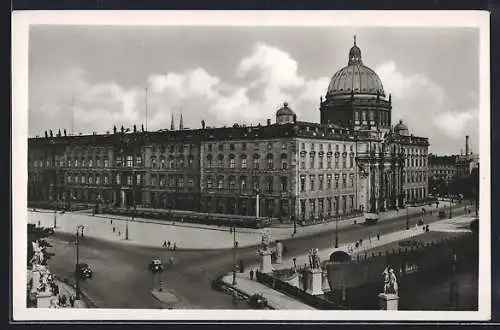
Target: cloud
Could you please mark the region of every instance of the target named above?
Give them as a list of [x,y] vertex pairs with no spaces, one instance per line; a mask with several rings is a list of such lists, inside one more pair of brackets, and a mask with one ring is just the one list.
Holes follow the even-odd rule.
[[413,74],[405,75],[399,70],[395,61],[389,61],[376,67],[376,71],[383,83],[386,94],[392,93],[393,107],[392,114],[393,124],[400,119],[408,123],[410,131],[415,135],[429,137],[431,151],[440,153],[452,151],[458,153],[462,144],[462,138],[466,135],[474,136],[478,131],[477,119],[478,110],[452,108],[452,104],[443,87],[433,81],[427,76],[420,74]]
[[[310,77],[301,74],[298,62],[288,53],[282,49],[260,42],[252,47],[247,55],[241,57],[232,70],[232,77],[224,79],[201,67],[195,67],[180,71],[170,71],[165,73],[153,72],[148,74],[145,81],[138,81],[126,87],[120,81],[92,81],[90,73],[78,67],[73,67],[62,72],[37,72],[30,81],[30,131],[39,134],[59,120],[63,127],[69,127],[71,102],[74,98],[74,118],[76,132],[89,133],[93,131],[102,132],[111,130],[113,125],[131,127],[134,123],[139,126],[145,122],[146,99],[148,112],[148,130],[170,128],[171,116],[175,115],[177,124],[179,113],[183,114],[185,127],[197,128],[203,118],[209,126],[229,126],[236,122],[246,124],[264,123],[267,118],[274,118],[275,112],[286,100],[295,112],[299,120],[319,122],[319,99],[326,91],[330,78],[326,76]],[[436,152],[461,148],[456,144],[462,145],[461,137],[466,134],[474,137],[478,130],[477,110],[463,109],[451,103],[444,88],[423,74],[406,73],[400,70],[396,61],[391,60],[377,66],[375,70],[381,78],[386,94],[391,93],[393,104],[393,124],[400,119],[407,121],[412,134],[430,137],[431,149]]]
[[435,120],[435,124],[439,127],[448,135],[452,137],[458,138],[462,138],[466,133],[466,129],[469,123],[478,119],[478,110],[472,110],[467,112],[448,112],[442,113],[436,116]]

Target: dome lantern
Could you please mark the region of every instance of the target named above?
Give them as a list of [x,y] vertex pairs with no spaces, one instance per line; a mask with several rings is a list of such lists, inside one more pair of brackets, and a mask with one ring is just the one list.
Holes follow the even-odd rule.
[[356,35],[354,35],[354,44],[352,48],[350,49],[349,54],[349,58],[348,65],[362,65],[361,55],[361,51],[359,47],[357,47],[356,42]]

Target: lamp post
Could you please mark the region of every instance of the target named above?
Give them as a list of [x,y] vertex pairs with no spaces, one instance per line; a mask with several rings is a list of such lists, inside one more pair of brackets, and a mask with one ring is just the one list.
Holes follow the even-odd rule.
[[452,207],[453,199],[450,200],[449,209],[449,219],[453,218],[452,217]]
[[83,225],[79,225],[77,226],[76,237],[76,262],[75,267],[76,287],[76,295],[75,299],[78,300],[80,299],[80,287],[79,283],[80,275],[78,267],[79,263],[79,242],[80,230],[82,233],[82,237],[83,235],[83,231],[84,227]]
[[336,213],[335,228],[335,248],[338,248],[338,221],[340,216],[338,212],[338,209]]
[[56,206],[54,210],[54,226],[52,227],[57,228],[57,214],[58,204],[59,198],[56,203]]
[[406,215],[406,228],[408,231],[409,227],[409,206],[406,200],[406,197],[405,199]]
[[232,281],[232,285],[236,285],[236,227],[233,223],[233,272]]

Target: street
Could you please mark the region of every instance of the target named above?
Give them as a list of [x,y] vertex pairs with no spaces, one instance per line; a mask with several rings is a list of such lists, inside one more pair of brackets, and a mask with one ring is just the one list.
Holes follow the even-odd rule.
[[[80,251],[80,262],[87,262],[95,272],[93,278],[81,282],[81,288],[98,308],[164,308],[163,304],[156,300],[149,292],[153,286],[153,277],[146,267],[154,256],[164,260],[165,270],[162,275],[164,286],[175,293],[182,301],[180,308],[222,309],[249,308],[246,303],[241,302],[235,307],[230,296],[212,289],[212,280],[219,274],[230,272],[233,260],[231,250],[186,250],[170,251],[166,249],[130,245],[96,239],[85,235],[81,240]],[[49,266],[53,273],[63,278],[71,278],[73,274],[76,252],[73,234],[57,233],[48,240],[54,246],[52,250],[57,254],[49,261]],[[383,234],[406,228],[406,222],[404,217],[392,220],[388,219],[374,226],[359,224],[339,229],[339,244],[376,236],[377,233]],[[310,248],[322,249],[334,246],[335,230],[328,230],[312,236],[299,237],[282,241],[287,250],[283,256],[301,254]],[[246,266],[256,264],[256,247],[244,247],[237,250],[236,257],[239,262],[241,258]],[[427,225],[439,219],[434,211],[433,215],[426,214],[423,219]],[[175,264],[172,268],[168,262],[170,256],[174,256]],[[420,216],[414,216],[410,223],[413,227]],[[462,213],[454,209],[455,216]]]

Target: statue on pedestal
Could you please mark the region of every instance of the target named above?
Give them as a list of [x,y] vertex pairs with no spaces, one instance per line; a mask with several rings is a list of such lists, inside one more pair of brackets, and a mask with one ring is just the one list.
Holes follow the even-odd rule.
[[313,269],[317,269],[321,268],[321,262],[318,253],[319,253],[319,249],[317,248],[313,249],[310,249],[309,252],[310,267]]
[[384,293],[387,294],[398,294],[398,289],[397,280],[393,269],[388,267],[386,267],[383,273],[384,275]]
[[39,241],[35,241],[31,243],[33,248],[34,254],[31,260],[29,261],[33,264],[35,264],[39,265],[43,263],[44,258],[43,251],[38,242]]
[[266,251],[268,250],[270,243],[269,235],[267,233],[263,233],[261,237],[261,244],[260,246],[261,250]]

